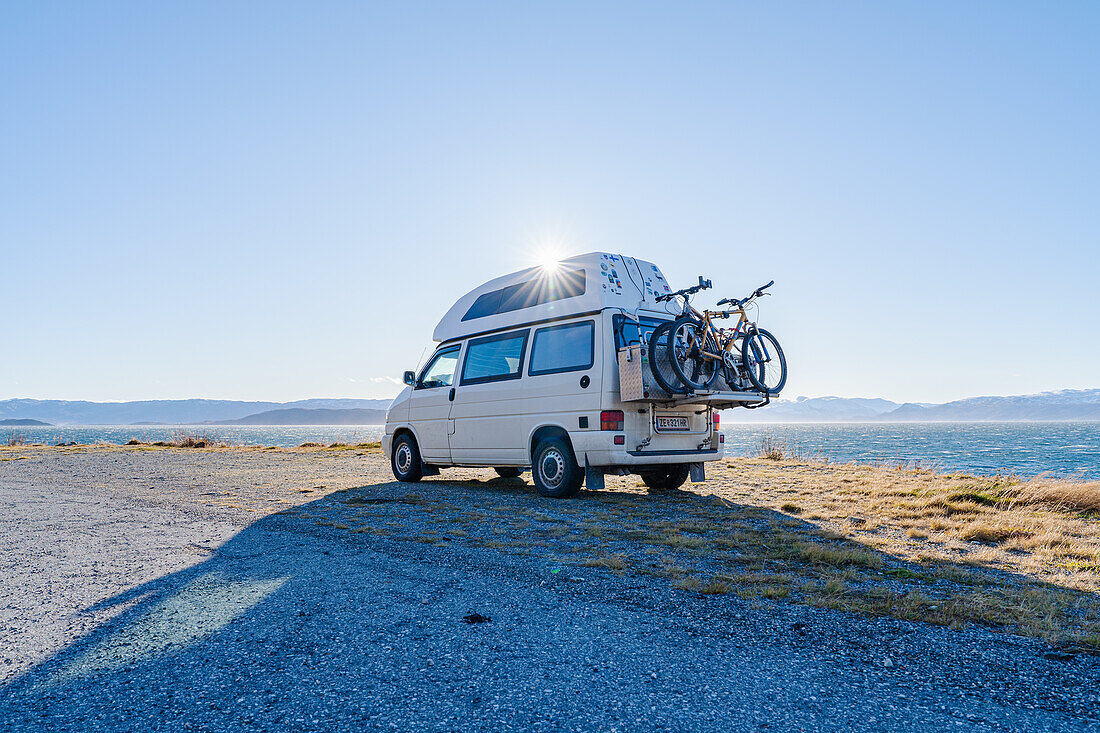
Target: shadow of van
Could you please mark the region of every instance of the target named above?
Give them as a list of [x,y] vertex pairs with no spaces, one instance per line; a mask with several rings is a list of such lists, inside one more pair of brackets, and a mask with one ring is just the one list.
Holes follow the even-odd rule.
[[[583,494],[571,503],[540,499],[529,484],[510,479],[375,484],[339,492],[255,522],[198,565],[128,590],[86,610],[118,615],[0,690],[0,718],[17,727],[89,730],[192,727],[197,730],[263,727],[311,728],[320,725],[394,724],[406,729],[452,727],[477,719],[503,720],[500,713],[478,708],[479,690],[509,696],[509,715],[523,709],[523,689],[510,689],[516,680],[574,674],[567,663],[577,639],[561,632],[550,609],[560,602],[546,587],[547,578],[584,574],[589,604],[616,603],[609,592],[625,579],[651,579],[663,592],[675,584],[685,605],[702,597],[731,594],[749,599],[787,599],[821,606],[960,626],[973,622],[1038,633],[1018,625],[1031,622],[1027,602],[1048,611],[1071,607],[1095,618],[1096,596],[1043,586],[1009,574],[967,566],[936,570],[902,561],[779,512],[679,490],[656,498],[628,487]],[[496,628],[480,637],[458,621],[467,613],[492,610],[517,603],[540,624]],[[595,654],[615,656],[616,648],[594,630],[583,640]],[[719,624],[721,606],[701,606]],[[1058,601],[1035,601],[1046,593]]]

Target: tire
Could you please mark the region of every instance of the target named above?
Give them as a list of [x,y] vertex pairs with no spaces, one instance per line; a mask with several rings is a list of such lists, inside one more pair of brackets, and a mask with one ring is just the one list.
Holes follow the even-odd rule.
[[685,464],[673,464],[638,472],[646,486],[652,491],[670,491],[680,488],[687,480],[689,476],[689,467]]
[[552,498],[567,498],[577,495],[583,482],[584,475],[577,463],[573,451],[567,441],[562,438],[556,437],[542,440],[536,447],[532,464],[532,474],[537,491],[542,496]]
[[648,346],[648,352],[650,368],[657,382],[664,391],[670,394],[685,393],[685,389],[673,369],[668,357],[667,338],[672,326],[672,321],[658,325],[650,335]]
[[496,467],[494,469],[499,476],[507,479],[520,477],[523,469],[516,467]]
[[[685,316],[673,322],[666,346],[669,353],[668,357],[672,368],[681,382],[692,390],[707,390],[716,382],[719,372],[720,364],[715,360],[704,357],[699,347],[699,336],[702,335],[703,346],[714,353],[718,353],[719,349],[712,341],[710,335],[704,331],[700,322],[690,316]],[[691,346],[687,345],[691,341]]]
[[776,338],[768,331],[761,329],[753,329],[745,337],[742,347],[742,358],[746,373],[749,379],[756,388],[770,395],[778,394],[784,386],[787,376],[787,368],[785,356]]
[[397,481],[413,483],[419,482],[423,476],[423,467],[421,457],[415,439],[410,435],[406,433],[395,439],[391,454],[391,469]]

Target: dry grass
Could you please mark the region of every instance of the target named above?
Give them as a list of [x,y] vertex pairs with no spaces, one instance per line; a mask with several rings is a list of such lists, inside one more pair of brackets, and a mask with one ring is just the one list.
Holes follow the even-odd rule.
[[813,543],[801,543],[795,546],[799,559],[805,562],[818,565],[828,565],[838,567],[844,567],[853,566],[874,569],[882,568],[883,560],[881,555],[871,551]]
[[1041,478],[1008,488],[1004,492],[1005,499],[1017,505],[1038,505],[1070,511],[1100,513],[1100,482],[1078,482]]
[[9,447],[16,447],[26,445],[28,441],[22,434],[14,430],[9,430],[5,438],[5,444]]
[[231,443],[227,438],[216,436],[205,431],[197,433],[181,430],[171,431],[169,440],[156,443],[153,445],[181,448],[199,448],[230,447]]
[[731,549],[741,553],[740,563],[781,569],[801,581],[798,587],[735,575],[740,593],[805,602],[822,606],[959,627],[972,623],[1008,628],[1071,647],[1100,650],[1100,483],[1046,478],[1027,480],[1012,476],[977,477],[903,466],[893,467],[791,460],[772,456],[724,461],[716,481],[707,482],[720,500],[756,514],[763,498],[789,515],[796,506],[804,519],[770,517],[771,531],[727,533],[727,544],[714,536],[705,550]]
[[381,442],[343,443],[335,442],[328,445],[318,442],[309,441],[299,445],[298,449],[310,449],[327,454],[346,452],[355,452],[361,455],[365,453],[380,452],[381,448]]
[[[1100,577],[1090,567],[1100,565],[1100,531],[1095,514],[1100,508],[1100,482],[1078,482],[1045,478],[1028,481],[1011,476],[979,477],[957,474],[941,474],[926,470],[869,466],[860,464],[830,465],[812,462],[741,459],[727,462],[743,474],[745,481],[724,484],[720,496],[746,505],[759,500],[759,486],[766,486],[770,500],[780,502],[785,512],[795,500],[805,514],[819,517],[815,525],[855,540],[876,552],[908,560],[969,562],[1083,590],[1100,591]],[[821,553],[815,550],[807,559],[819,561]],[[1067,558],[1077,559],[1076,565],[1066,562]]]
[[725,595],[729,593],[731,588],[727,581],[716,578],[701,583],[697,588],[697,592],[704,595]]
[[626,561],[621,555],[600,555],[601,556],[585,561],[584,565],[591,567],[601,567],[616,571],[620,571],[626,568]]
[[782,461],[787,452],[787,446],[785,441],[781,441],[770,436],[763,436],[760,457],[769,460]]
[[692,576],[688,576],[677,579],[673,584],[674,587],[681,590],[692,591],[697,591],[701,585],[701,581],[696,577]]

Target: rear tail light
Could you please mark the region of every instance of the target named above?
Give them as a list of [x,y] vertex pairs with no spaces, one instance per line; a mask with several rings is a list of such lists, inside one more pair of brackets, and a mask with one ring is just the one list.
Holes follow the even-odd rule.
[[625,435],[615,435],[613,441],[615,445],[625,445]]
[[601,411],[601,430],[608,431],[619,431],[623,430],[624,420],[624,412],[619,410],[614,410],[610,411]]
[[712,413],[713,427],[714,432],[718,432],[720,428],[720,414],[716,411]]

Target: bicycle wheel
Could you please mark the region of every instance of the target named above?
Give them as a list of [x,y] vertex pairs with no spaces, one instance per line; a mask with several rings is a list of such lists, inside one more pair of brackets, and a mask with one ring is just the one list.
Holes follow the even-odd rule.
[[672,322],[668,321],[659,325],[654,329],[649,338],[648,347],[649,362],[651,370],[657,382],[664,391],[670,394],[682,393],[685,391],[669,360],[667,345]]
[[742,347],[742,357],[747,376],[756,388],[768,394],[778,394],[786,383],[787,368],[784,354],[776,338],[766,330],[753,328],[745,337]]
[[720,365],[717,361],[704,355],[704,350],[713,353],[718,353],[718,348],[702,323],[689,316],[685,316],[673,322],[668,342],[669,358],[672,367],[682,383],[692,390],[702,390],[709,389],[717,379]]

